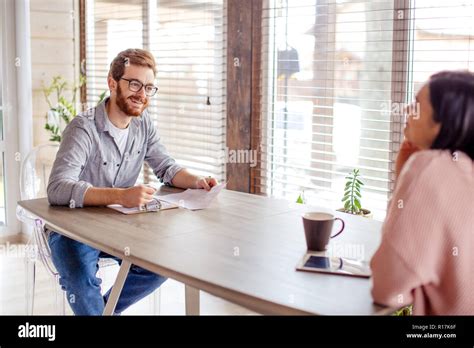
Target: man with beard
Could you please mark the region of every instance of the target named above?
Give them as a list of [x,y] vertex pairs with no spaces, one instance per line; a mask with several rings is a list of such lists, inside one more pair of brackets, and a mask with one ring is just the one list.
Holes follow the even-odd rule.
[[[97,106],[75,117],[63,132],[61,145],[54,163],[47,189],[48,198],[50,205],[67,205],[72,208],[79,208],[85,206],[102,206],[112,204],[120,204],[126,207],[135,207],[146,204],[152,200],[155,189],[142,185],[134,186],[141,170],[144,161],[146,161],[160,180],[166,184],[182,188],[209,189],[217,184],[216,180],[195,175],[178,165],[167,153],[150,118],[146,108],[158,89],[154,84],[156,76],[156,66],[154,58],[150,52],[139,49],[128,49],[118,54],[111,63],[108,78],[110,96]],[[60,284],[67,294],[68,302],[76,315],[102,315],[110,290],[102,297],[100,290],[101,279],[96,276],[99,258],[113,257],[82,243],[73,240],[48,229],[47,232],[53,262],[60,276]],[[167,279],[132,264],[115,311],[117,315],[134,303],[151,293]]]

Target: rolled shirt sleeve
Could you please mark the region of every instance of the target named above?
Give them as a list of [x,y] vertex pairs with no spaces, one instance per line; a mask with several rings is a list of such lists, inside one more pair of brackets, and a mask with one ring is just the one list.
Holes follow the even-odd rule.
[[47,192],[48,200],[51,205],[68,205],[72,208],[78,208],[83,207],[84,199],[85,194],[88,188],[94,185],[85,181],[80,181],[80,174],[92,150],[92,142],[86,130],[82,127],[80,118],[75,118],[66,128],[63,133],[61,144],[54,163],[47,187]]
[[168,153],[164,145],[160,142],[160,138],[156,129],[147,114],[143,121],[147,122],[148,132],[148,136],[147,149],[145,159],[152,169],[154,173],[160,181],[166,184],[172,184],[172,180],[176,174],[178,172],[184,168],[176,163],[176,162]]

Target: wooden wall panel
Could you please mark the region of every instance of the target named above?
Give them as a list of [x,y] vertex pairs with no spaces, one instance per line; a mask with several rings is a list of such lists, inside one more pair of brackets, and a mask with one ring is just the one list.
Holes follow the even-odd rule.
[[48,142],[48,133],[44,130],[45,114],[48,108],[42,92],[42,84],[49,84],[53,76],[62,75],[69,81],[78,81],[77,47],[78,41],[76,37],[75,21],[80,17],[77,10],[78,0],[35,0],[30,2],[31,53],[32,64],[33,126],[33,146]]

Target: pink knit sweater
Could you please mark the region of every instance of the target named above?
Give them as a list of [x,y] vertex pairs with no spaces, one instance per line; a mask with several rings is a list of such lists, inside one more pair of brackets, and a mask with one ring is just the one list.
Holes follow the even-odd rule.
[[397,307],[413,304],[413,313],[417,315],[449,315],[474,314],[474,163],[465,153],[458,152],[453,155],[448,151],[426,150],[413,154],[404,166],[397,183],[383,228],[382,243],[370,262],[373,274],[373,284],[372,295],[376,303]]

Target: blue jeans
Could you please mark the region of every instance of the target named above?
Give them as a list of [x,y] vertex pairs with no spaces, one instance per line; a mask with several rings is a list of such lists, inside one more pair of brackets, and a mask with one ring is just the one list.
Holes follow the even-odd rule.
[[[113,258],[121,265],[121,260],[98,250],[52,231],[47,240],[51,250],[52,260],[60,277],[59,281],[62,289],[66,291],[68,302],[76,315],[102,315],[111,289],[102,297],[100,284],[102,280],[95,276],[99,268],[98,264],[99,258]],[[132,264],[115,309],[115,314],[119,314],[130,306],[151,293],[168,279]]]

